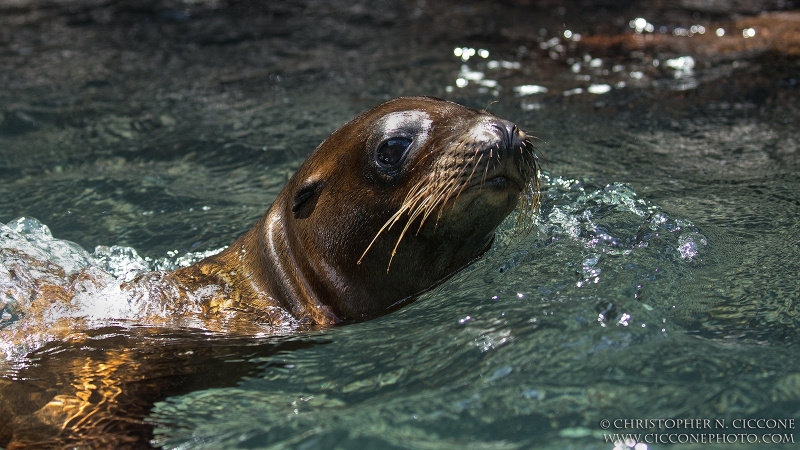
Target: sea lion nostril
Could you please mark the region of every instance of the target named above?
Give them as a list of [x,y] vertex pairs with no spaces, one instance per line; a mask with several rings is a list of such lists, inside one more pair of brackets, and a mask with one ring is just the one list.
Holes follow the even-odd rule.
[[493,118],[491,121],[490,126],[497,130],[502,140],[504,147],[508,148],[518,146],[521,142],[519,130],[515,124],[509,121],[497,118]]

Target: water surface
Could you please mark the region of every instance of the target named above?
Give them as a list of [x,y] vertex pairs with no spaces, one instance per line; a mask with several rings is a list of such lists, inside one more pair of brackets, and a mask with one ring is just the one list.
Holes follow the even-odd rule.
[[[0,119],[0,222],[11,225],[17,217],[36,217],[59,240],[74,241],[91,255],[97,245],[135,248],[143,268],[166,268],[186,254],[214,250],[229,244],[261,216],[296,167],[333,130],[370,106],[399,95],[434,95],[493,112],[541,139],[536,146],[545,155],[543,200],[533,233],[521,239],[511,231],[513,217],[501,226],[495,246],[483,259],[408,307],[372,321],[328,329],[254,337],[108,323],[91,327],[82,341],[53,342],[5,367],[0,387],[4,409],[26,419],[58,395],[80,397],[102,411],[58,443],[115,436],[130,447],[214,448],[615,448],[605,433],[637,432],[630,429],[602,429],[602,419],[647,419],[800,419],[799,311],[800,283],[800,181],[797,41],[771,39],[800,24],[790,4],[762,2],[772,15],[687,2],[659,10],[631,4],[551,2],[272,2],[266,6],[211,1],[126,3],[86,1],[53,2],[17,1],[2,6]],[[718,429],[657,429],[658,433],[720,433]],[[130,258],[102,266],[119,277]],[[4,325],[17,320],[6,298]],[[16,425],[8,422],[0,436],[8,441]],[[695,447],[732,448],[728,442]],[[762,430],[737,430],[762,438]],[[790,428],[773,433],[794,438]]]

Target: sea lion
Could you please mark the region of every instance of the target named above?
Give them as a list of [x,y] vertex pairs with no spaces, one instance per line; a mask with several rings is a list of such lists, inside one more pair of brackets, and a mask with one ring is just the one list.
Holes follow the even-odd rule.
[[432,97],[407,97],[388,101],[354,118],[325,139],[300,167],[259,222],[224,251],[173,272],[150,272],[122,285],[93,265],[68,276],[56,265],[19,252],[6,260],[15,278],[29,280],[30,293],[12,289],[7,294],[17,298],[19,320],[4,329],[4,341],[28,340],[37,333],[47,337],[42,342],[62,340],[93,324],[81,322],[84,318],[121,320],[130,323],[251,334],[286,324],[324,326],[376,317],[409,302],[481,257],[492,244],[495,228],[519,204],[521,224],[528,223],[538,200],[537,156],[529,138],[516,125],[491,114]]
[[[36,291],[25,297],[29,308],[20,311],[21,319],[2,331],[5,342],[77,342],[77,347],[58,350],[58,386],[38,383],[54,374],[37,372],[36,365],[25,366],[17,381],[0,380],[0,424],[0,446],[12,448],[139,446],[149,433],[143,419],[153,402],[175,393],[178,385],[158,371],[186,353],[186,343],[171,351],[171,338],[154,338],[159,327],[190,327],[236,335],[278,329],[292,321],[298,329],[362,320],[381,315],[409,302],[481,257],[492,245],[495,227],[519,204],[520,228],[525,228],[538,201],[537,157],[529,138],[512,123],[480,111],[428,96],[391,99],[357,117],[327,137],[300,167],[259,222],[223,252],[173,272],[150,272],[120,286],[102,287],[109,277],[93,265],[67,277],[63,269],[12,249],[15,277],[30,280]],[[121,293],[134,322],[149,327],[128,329],[123,340],[80,315],[96,301],[108,301]],[[110,337],[101,346],[89,345],[97,354],[84,352],[79,342],[92,339],[92,333]],[[56,306],[61,315],[54,323],[50,310]],[[150,351],[150,341],[159,343],[159,351]],[[200,369],[186,366],[187,377]],[[17,401],[14,392],[29,400]]]
[[[356,117],[323,141],[289,181],[260,222],[223,252],[174,273],[172,277],[199,299],[205,313],[232,310],[258,314],[271,307],[287,312],[298,320],[323,325],[376,317],[441,283],[483,255],[491,245],[495,228],[519,203],[525,216],[536,206],[538,187],[536,154],[530,141],[516,125],[487,113],[432,97],[409,97],[390,100]],[[221,287],[210,295],[198,292],[208,284]]]

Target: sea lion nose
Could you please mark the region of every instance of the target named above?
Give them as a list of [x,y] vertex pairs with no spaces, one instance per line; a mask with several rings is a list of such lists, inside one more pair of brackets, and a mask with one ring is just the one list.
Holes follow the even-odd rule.
[[489,125],[496,130],[497,130],[502,139],[503,147],[508,150],[519,148],[522,144],[522,140],[524,137],[515,124],[509,121],[497,118],[492,118]]

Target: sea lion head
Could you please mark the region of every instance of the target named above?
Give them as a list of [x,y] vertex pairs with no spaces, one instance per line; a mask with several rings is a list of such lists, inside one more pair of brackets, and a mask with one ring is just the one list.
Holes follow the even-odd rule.
[[314,315],[312,309],[321,307],[341,320],[360,319],[379,315],[437,285],[483,255],[493,242],[494,230],[519,203],[522,209],[520,217],[528,221],[537,201],[538,186],[535,150],[524,133],[513,124],[487,113],[435,98],[413,97],[390,100],[356,117],[329,136],[297,170],[264,218],[264,255],[280,265],[266,274],[284,285],[269,289],[293,298],[287,306],[297,315]]

